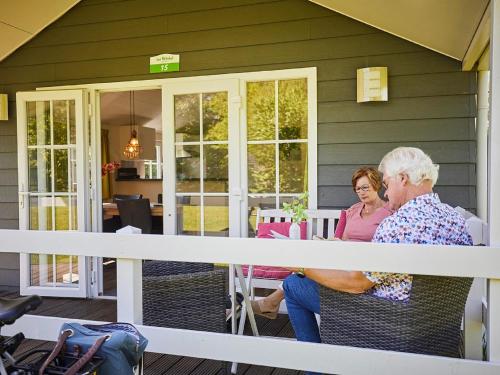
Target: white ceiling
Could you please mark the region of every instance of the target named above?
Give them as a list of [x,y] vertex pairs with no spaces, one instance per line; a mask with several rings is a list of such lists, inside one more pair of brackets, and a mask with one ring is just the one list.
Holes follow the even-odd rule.
[[4,59],[18,48],[31,39],[42,30],[60,17],[81,0],[1,0],[0,7],[0,62]]
[[310,1],[387,32],[458,60],[463,60],[490,0],[310,0]]
[[[130,126],[130,114],[131,110],[130,101],[130,91],[124,91],[122,92],[114,92],[102,93],[100,97],[100,109],[101,123],[103,127],[116,126]],[[140,90],[134,91],[134,99],[135,121],[134,125],[143,126],[156,129],[157,132],[161,132],[161,90]]]

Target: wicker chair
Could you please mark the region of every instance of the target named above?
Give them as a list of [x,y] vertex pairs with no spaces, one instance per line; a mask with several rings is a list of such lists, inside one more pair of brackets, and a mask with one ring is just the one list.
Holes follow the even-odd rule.
[[226,332],[226,323],[225,306],[227,293],[226,289],[227,277],[227,270],[223,269],[214,270],[213,264],[157,261],[148,261],[143,264],[143,321],[145,325],[215,332]]
[[460,356],[461,323],[465,305],[472,282],[471,278],[425,276],[415,275],[413,279],[411,295],[408,302],[395,302],[365,294],[359,295],[337,292],[322,286],[320,290],[321,306],[321,320],[320,329],[322,342],[331,344],[424,354],[456,357]]

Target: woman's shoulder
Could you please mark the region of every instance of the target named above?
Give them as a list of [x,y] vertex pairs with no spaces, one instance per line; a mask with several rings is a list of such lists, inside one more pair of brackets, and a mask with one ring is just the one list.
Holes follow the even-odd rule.
[[384,216],[384,217],[392,215],[394,212],[395,211],[391,210],[388,202],[386,202],[383,206],[379,208],[379,210],[380,214]]
[[346,210],[346,215],[347,217],[351,217],[355,214],[360,212],[363,208],[364,205],[363,202],[358,202],[354,204]]

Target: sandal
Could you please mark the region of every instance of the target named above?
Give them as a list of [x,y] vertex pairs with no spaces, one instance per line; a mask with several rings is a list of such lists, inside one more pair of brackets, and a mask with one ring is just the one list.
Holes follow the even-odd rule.
[[275,320],[278,316],[278,311],[262,311],[259,302],[259,300],[252,300],[251,302],[251,306],[254,313],[254,314],[262,316],[268,319]]

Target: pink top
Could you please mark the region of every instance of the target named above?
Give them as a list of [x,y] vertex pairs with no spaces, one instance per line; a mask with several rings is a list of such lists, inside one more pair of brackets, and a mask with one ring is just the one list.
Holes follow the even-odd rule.
[[392,213],[387,204],[377,209],[374,213],[369,216],[364,218],[360,215],[365,203],[359,202],[350,207],[346,212],[346,225],[342,239],[350,241],[368,242],[372,240],[374,234],[378,226],[386,217],[391,215]]

